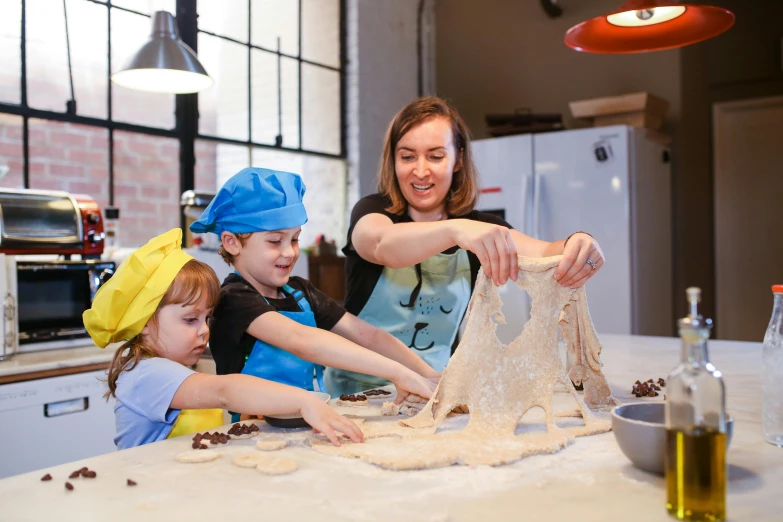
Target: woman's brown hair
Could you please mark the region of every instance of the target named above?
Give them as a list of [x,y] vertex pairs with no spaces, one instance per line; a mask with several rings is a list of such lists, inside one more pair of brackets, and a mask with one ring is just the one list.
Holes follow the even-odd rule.
[[[157,313],[165,306],[172,304],[179,304],[185,306],[192,305],[204,300],[210,310],[216,306],[220,293],[220,283],[213,269],[208,265],[192,258],[181,269],[163,296],[154,314],[149,320],[157,324]],[[107,399],[115,395],[117,380],[123,371],[130,371],[138,364],[141,359],[159,356],[144,334],[139,334],[124,344],[117,350],[109,367],[107,379],[109,390],[105,395]]]
[[393,119],[387,131],[381,161],[378,186],[379,192],[391,200],[391,205],[385,210],[396,215],[402,215],[408,210],[408,203],[400,189],[395,170],[395,153],[398,142],[412,128],[433,118],[443,117],[451,123],[453,142],[456,152],[461,155],[461,168],[453,174],[451,186],[446,197],[445,208],[448,216],[462,216],[474,210],[478,193],[478,182],[476,169],[473,161],[468,128],[459,114],[450,104],[438,97],[422,97],[412,102],[402,109]]

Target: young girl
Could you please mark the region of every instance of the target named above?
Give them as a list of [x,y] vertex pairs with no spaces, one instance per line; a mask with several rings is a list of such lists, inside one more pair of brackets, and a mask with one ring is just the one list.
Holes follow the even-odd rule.
[[337,431],[358,443],[363,435],[354,423],[338,414],[317,397],[302,390],[246,375],[212,375],[196,373],[190,369],[199,359],[209,338],[208,319],[219,297],[219,283],[213,269],[181,251],[181,229],[174,229],[155,238],[132,254],[119,268],[114,276],[96,294],[92,307],[83,314],[84,324],[96,344],[102,348],[111,342],[126,341],[116,352],[108,372],[109,397],[115,396],[116,444],[120,450],[172,437],[210,429],[223,424],[221,407],[261,415],[299,412],[314,429],[325,434],[335,445],[339,445]]
[[[440,375],[397,338],[348,313],[304,278],[289,276],[299,256],[299,234],[307,216],[302,200],[306,187],[297,174],[250,167],[241,171],[227,181],[199,219],[191,225],[191,231],[198,233],[212,232],[221,236],[223,257],[236,271],[225,279],[214,314],[211,349],[219,374],[244,373],[311,390],[315,373],[323,392],[322,367],[327,366],[380,377],[380,381],[367,376],[373,383],[352,393],[392,382],[398,387],[397,401],[401,401],[410,392],[429,398]],[[346,391],[328,389],[329,394],[340,395]]]

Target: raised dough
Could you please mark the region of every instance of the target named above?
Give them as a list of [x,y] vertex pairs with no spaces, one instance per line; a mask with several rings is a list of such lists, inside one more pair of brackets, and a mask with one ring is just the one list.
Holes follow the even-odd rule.
[[191,451],[182,452],[175,455],[175,461],[182,463],[202,463],[211,461],[219,458],[221,454],[219,452],[211,450],[193,450]]
[[255,468],[266,457],[262,454],[256,453],[244,453],[235,456],[232,461],[234,465],[244,468]]
[[274,451],[282,449],[287,446],[287,441],[283,440],[260,440],[256,442],[256,448],[261,451]]
[[[612,429],[609,420],[599,418],[588,408],[605,409],[617,404],[601,371],[600,355],[601,347],[589,316],[584,288],[574,290],[561,287],[552,276],[562,256],[541,259],[519,258],[518,287],[528,292],[532,299],[531,317],[518,337],[508,345],[503,345],[496,336],[497,324],[506,322],[501,310],[502,303],[496,287],[480,272],[468,309],[465,333],[432,398],[416,417],[402,421],[407,427],[395,422],[369,420],[362,426],[367,442],[360,444],[345,442],[339,447],[328,445],[321,439],[313,438],[313,448],[322,453],[358,458],[389,469],[424,469],[459,464],[502,465],[529,455],[555,452],[574,442],[574,437],[604,432]],[[585,426],[565,429],[556,426],[553,419],[552,396],[556,383],[561,383],[571,393],[585,421]],[[536,406],[542,408],[546,415],[546,431],[515,436],[515,429],[525,413]],[[450,412],[462,405],[470,410],[470,419],[463,430],[435,433],[435,429]],[[564,370],[557,346],[558,326],[577,362],[569,377]],[[575,378],[584,384],[586,404],[576,392],[571,381]]]
[[297,462],[291,459],[279,458],[274,458],[262,455],[265,458],[257,465],[256,470],[261,473],[267,475],[282,475],[291,473],[297,470],[298,466]]

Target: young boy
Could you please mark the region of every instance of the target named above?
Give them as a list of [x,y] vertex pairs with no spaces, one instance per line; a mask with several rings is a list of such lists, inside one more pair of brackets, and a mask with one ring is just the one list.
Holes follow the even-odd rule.
[[[313,390],[313,376],[317,376],[320,390],[325,391],[322,378],[323,365],[376,376],[390,381],[398,387],[398,402],[411,392],[429,398],[440,375],[393,336],[350,314],[306,280],[289,276],[299,256],[298,238],[307,217],[302,201],[305,187],[299,175],[259,168],[249,168],[241,171],[226,182],[199,219],[189,227],[193,233],[216,233],[222,238],[221,256],[236,270],[223,281],[219,301],[213,313],[210,347],[215,360],[218,374],[244,373],[309,390]],[[333,394],[344,393],[339,390],[329,390]]]

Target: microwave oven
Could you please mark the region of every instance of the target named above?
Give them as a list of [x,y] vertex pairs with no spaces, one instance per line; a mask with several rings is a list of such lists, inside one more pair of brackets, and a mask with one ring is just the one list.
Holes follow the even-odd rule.
[[24,352],[81,346],[91,343],[83,322],[82,313],[91,307],[93,298],[100,287],[109,280],[115,270],[115,262],[89,259],[80,261],[60,260],[28,260],[20,256],[15,259],[15,285],[16,328],[18,339],[18,352]]

